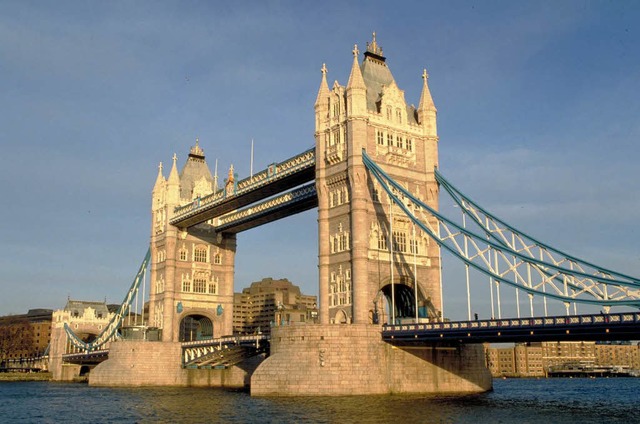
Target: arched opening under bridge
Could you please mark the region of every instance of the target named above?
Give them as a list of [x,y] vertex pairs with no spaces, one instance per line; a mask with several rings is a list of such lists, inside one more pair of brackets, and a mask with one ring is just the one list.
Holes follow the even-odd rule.
[[212,339],[213,337],[213,324],[210,318],[202,315],[188,315],[182,319],[180,323],[179,340],[181,342],[201,340]]
[[[395,302],[395,317],[397,322],[407,319],[416,320],[416,300],[414,287],[408,285],[403,283],[394,283],[392,288],[392,284],[387,284],[381,288],[381,292],[386,300],[383,313],[387,316],[383,318],[387,323],[391,323],[393,315],[392,310],[392,306]],[[420,319],[438,319],[438,314],[430,298],[425,298],[418,289],[417,316]],[[375,311],[379,313],[383,311]],[[392,297],[392,290],[394,292]]]

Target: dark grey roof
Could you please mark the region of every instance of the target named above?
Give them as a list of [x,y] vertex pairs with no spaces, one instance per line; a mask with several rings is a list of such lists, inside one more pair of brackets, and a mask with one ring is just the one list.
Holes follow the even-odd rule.
[[[372,54],[365,53],[364,59],[361,65],[361,71],[367,90],[367,106],[368,110],[378,112],[378,104],[381,98],[383,86],[390,86],[395,80],[383,57]],[[407,105],[407,116],[410,123],[417,124],[415,113],[415,109]]]
[[192,149],[184,166],[180,173],[181,198],[186,199],[191,199],[193,190],[195,183],[203,177],[213,186],[214,180],[206,163],[203,151],[196,145],[196,147]]
[[86,308],[91,308],[95,310],[96,316],[100,316],[104,318],[108,316],[109,312],[107,306],[105,302],[85,301],[72,300],[68,300],[64,310],[71,312],[75,316],[82,316]]

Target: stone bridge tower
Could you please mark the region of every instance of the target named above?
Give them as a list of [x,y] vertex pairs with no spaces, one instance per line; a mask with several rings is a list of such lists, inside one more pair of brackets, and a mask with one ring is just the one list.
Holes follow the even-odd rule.
[[[327,83],[327,68],[323,65],[322,78],[315,105],[316,179],[318,198],[319,246],[319,289],[322,323],[368,323],[389,321],[391,297],[395,297],[395,318],[416,317],[416,304],[421,317],[438,317],[441,311],[440,248],[424,234],[413,231],[413,223],[396,207],[391,208],[388,195],[368,174],[362,160],[363,149],[393,178],[434,208],[438,209],[438,188],[433,171],[438,163],[438,142],[435,107],[427,83],[427,72],[423,72],[423,87],[418,107],[407,105],[403,91],[397,85],[374,35],[367,46],[362,63],[358,64],[358,48],[354,47],[352,68],[346,88],[335,82],[330,89]],[[414,293],[417,280],[417,303]]]
[[[186,341],[216,337],[232,334],[233,280],[236,245],[235,234],[217,234],[209,222],[185,229],[181,229],[169,224],[176,207],[195,202],[214,191],[217,185],[206,163],[204,153],[196,138],[196,144],[191,149],[186,162],[179,175],[177,168],[177,156],[173,156],[173,163],[168,178],[163,177],[161,163],[152,195],[151,256],[152,264],[149,315],[149,325],[162,328],[162,341]],[[234,176],[231,171],[229,180],[233,180]]]
[[[321,395],[326,396],[404,393],[444,393],[481,392],[491,388],[491,377],[486,368],[482,345],[446,345],[414,346],[410,349],[388,345],[380,337],[381,323],[390,321],[389,316],[414,321],[417,301],[419,316],[437,318],[441,310],[440,255],[439,247],[422,234],[413,235],[412,222],[396,208],[391,208],[388,196],[370,177],[362,161],[362,149],[395,180],[435,209],[438,205],[438,188],[433,170],[438,163],[436,112],[424,71],[421,97],[417,108],[406,104],[403,91],[398,88],[374,35],[360,65],[356,46],[350,76],[346,87],[335,83],[329,89],[326,66],[322,67],[322,78],[315,105],[316,129],[316,186],[318,195],[319,285],[321,325],[282,326],[271,329],[271,354],[251,376],[252,395]],[[395,300],[395,314],[389,313],[392,295]]]

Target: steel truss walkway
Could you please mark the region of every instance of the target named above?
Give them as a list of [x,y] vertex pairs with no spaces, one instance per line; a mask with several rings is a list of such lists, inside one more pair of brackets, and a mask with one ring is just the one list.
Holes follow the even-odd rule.
[[215,228],[215,232],[234,233],[248,230],[267,223],[317,207],[318,203],[316,188],[315,183],[311,183],[265,201],[226,215],[220,217]]
[[315,147],[282,162],[273,164],[266,169],[248,178],[238,181],[233,187],[223,188],[209,195],[188,204],[175,209],[175,216],[170,220],[170,224],[183,228],[190,227],[252,204],[315,179]]
[[552,341],[594,341],[617,340],[635,340],[640,339],[640,313],[620,313],[616,314],[582,315],[553,317],[541,317],[514,319],[489,320],[397,325],[383,327],[382,336],[383,340],[395,345],[412,345],[433,342],[450,341],[464,343],[484,343]]

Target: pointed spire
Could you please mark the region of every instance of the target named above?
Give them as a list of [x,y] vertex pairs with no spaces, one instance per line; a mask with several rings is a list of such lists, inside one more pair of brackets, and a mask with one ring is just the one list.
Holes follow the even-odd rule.
[[165,179],[162,173],[163,169],[163,165],[162,162],[160,162],[158,168],[158,173],[156,181],[154,185],[154,191],[162,185],[165,181]]
[[425,68],[422,75],[423,81],[423,86],[420,101],[418,107],[418,112],[425,111],[437,111],[430,92],[428,85],[428,74]]
[[433,137],[437,139],[437,110],[434,104],[428,85],[428,75],[425,68],[422,75],[423,81],[423,88],[417,112],[418,116],[418,122],[422,127],[425,135],[429,137]]
[[352,52],[354,57],[351,71],[349,79],[347,85],[347,90],[357,88],[362,89],[366,88],[358,60],[359,51],[357,45],[354,45],[354,48]]
[[171,170],[167,181],[168,181],[169,184],[178,184],[179,186],[179,175],[177,169],[177,156],[174,152],[173,159],[172,157],[173,162]]
[[317,96],[315,104],[316,106],[320,104],[320,102],[324,99],[326,99],[329,94],[329,90],[327,82],[327,78],[326,76],[328,71],[324,62],[321,69],[322,77],[321,83],[320,85]]

